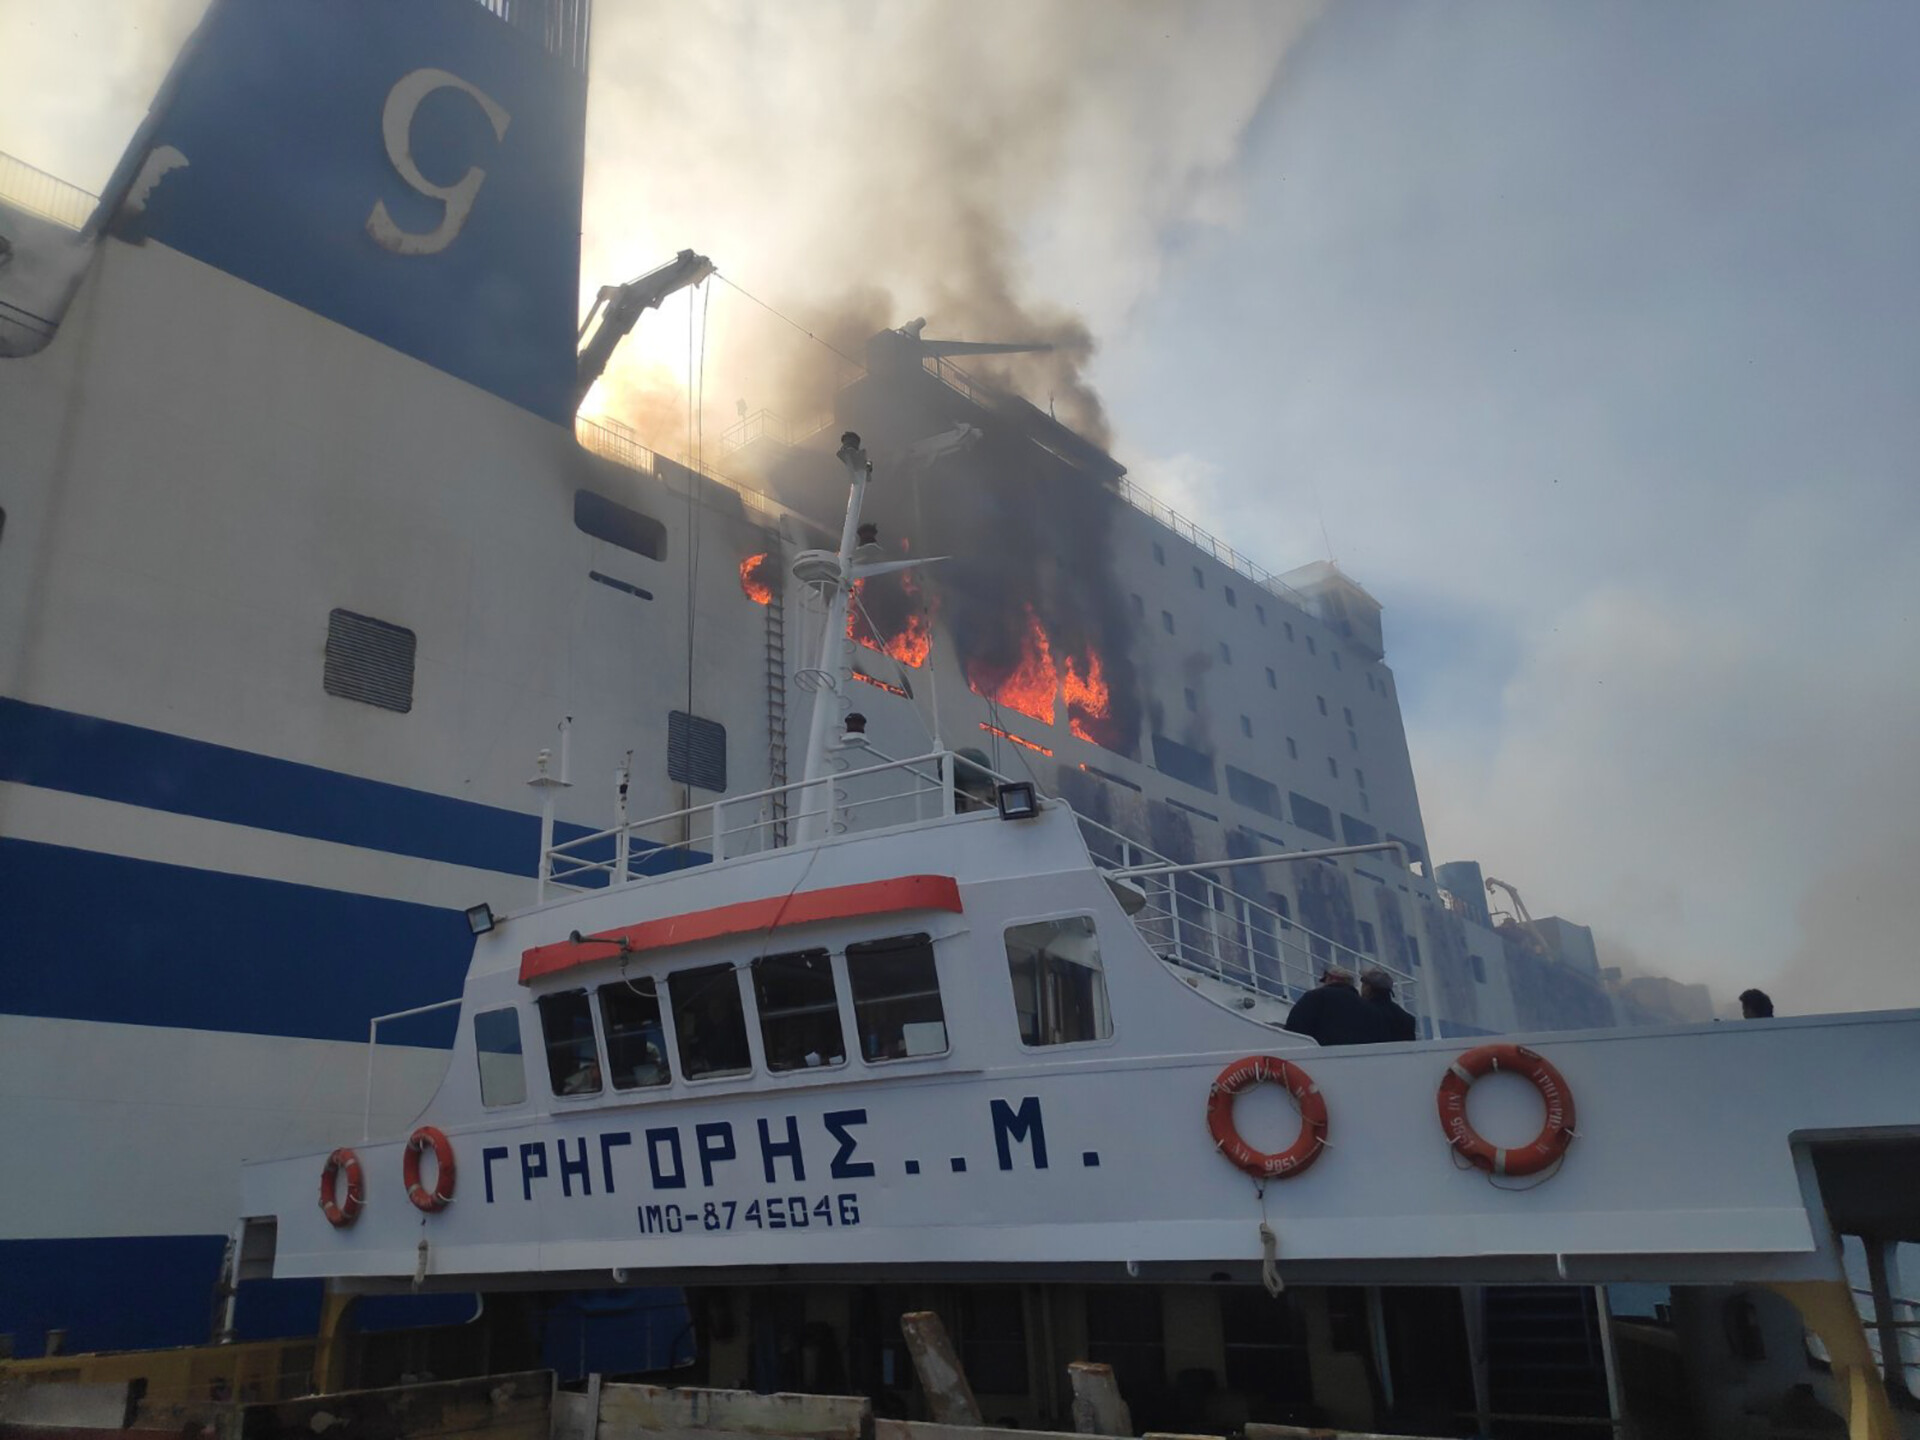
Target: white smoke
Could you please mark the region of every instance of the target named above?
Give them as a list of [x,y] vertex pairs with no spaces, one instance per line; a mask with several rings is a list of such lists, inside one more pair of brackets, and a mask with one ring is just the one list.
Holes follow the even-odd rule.
[[[1157,280],[1171,227],[1231,221],[1240,143],[1314,7],[1230,0],[1202,5],[994,0],[964,5],[923,0],[746,5],[710,0],[663,10],[601,6],[594,35],[584,288],[637,275],[689,246],[711,256],[729,277],[854,356],[871,331],[924,314],[930,336],[1054,341],[1059,355],[1014,363],[1031,398],[1098,436],[1106,424],[1082,370],[1096,337],[1116,326]],[[822,406],[849,368],[722,285],[709,303],[704,367],[681,301],[642,321],[591,404],[685,430],[684,384],[703,367],[709,419],[731,420],[735,399],[790,409]]]
[[39,0],[0,0],[0,56],[5,56],[6,76],[0,87],[0,150],[94,194],[104,185],[179,48],[207,8],[208,0]]

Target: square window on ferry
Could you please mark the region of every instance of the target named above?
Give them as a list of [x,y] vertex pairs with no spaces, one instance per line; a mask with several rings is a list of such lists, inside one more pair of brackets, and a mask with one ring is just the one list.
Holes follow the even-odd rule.
[[848,944],[846,951],[847,972],[862,1057],[870,1063],[946,1054],[948,1041],[932,943],[928,935],[923,933]]
[[657,982],[650,978],[614,982],[601,986],[598,991],[611,1083],[616,1090],[665,1086],[672,1079]]
[[518,1011],[510,1007],[475,1014],[473,1028],[478,1067],[482,1105],[497,1107],[522,1103],[526,1098],[525,1074]]
[[1035,1046],[1102,1040],[1112,1036],[1112,1023],[1094,926],[1090,917],[1074,916],[1009,927],[1005,939],[1021,1038],[1024,1045]]
[[584,988],[537,997],[552,1089],[555,1096],[581,1096],[601,1093],[603,1082],[590,1005]]
[[752,1065],[740,988],[732,964],[722,964],[675,971],[667,979],[682,1076],[689,1080],[751,1073]]
[[752,962],[752,977],[767,1067],[774,1072],[844,1065],[846,1056],[838,1001],[829,952],[822,947],[803,951],[763,956]]

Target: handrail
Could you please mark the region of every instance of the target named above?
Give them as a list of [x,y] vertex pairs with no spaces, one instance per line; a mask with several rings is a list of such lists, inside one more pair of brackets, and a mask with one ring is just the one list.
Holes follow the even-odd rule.
[[[1164,960],[1263,995],[1273,994],[1259,963],[1266,949],[1279,964],[1278,997],[1290,1001],[1312,986],[1316,966],[1339,958],[1356,971],[1376,965],[1390,973],[1416,1016],[1424,1013],[1419,1000],[1424,988],[1410,972],[1353,949],[1212,879],[1211,871],[1278,862],[1371,852],[1395,843],[1179,864],[1097,821],[1078,816],[1084,831],[1098,832],[1120,848],[1117,861],[1090,842],[1089,851],[1096,866],[1113,879],[1131,880],[1148,895],[1148,904],[1132,917],[1136,927],[1155,953],[1165,947]],[[1202,889],[1199,900],[1181,888],[1176,876],[1197,877]],[[1297,966],[1301,979],[1297,985],[1288,980],[1288,970]],[[1224,920],[1232,933],[1222,937],[1215,919]],[[1235,950],[1247,960],[1244,965],[1228,962]],[[1150,857],[1152,864],[1135,864],[1135,857]]]
[[83,229],[97,202],[97,196],[9,154],[0,151],[0,202],[28,211],[43,219],[76,231]]
[[[860,750],[876,758],[876,763],[836,771],[824,780],[793,781],[652,815],[547,846],[542,855],[540,899],[553,887],[577,893],[604,885],[622,886],[660,878],[661,872],[633,873],[636,851],[644,866],[667,854],[688,857],[703,843],[711,852],[695,864],[794,847],[785,837],[795,819],[826,816],[830,833],[842,833],[879,806],[910,806],[912,821],[944,820],[958,813],[958,778],[965,772],[999,783],[1007,778],[977,761],[944,750],[893,760],[862,739],[840,751]],[[1145,901],[1130,917],[1139,936],[1163,960],[1253,992],[1291,1001],[1311,986],[1317,964],[1337,958],[1355,969],[1376,964],[1390,973],[1417,1015],[1422,988],[1413,974],[1349,947],[1222,883],[1212,874],[1214,870],[1399,849],[1398,842],[1179,864],[1120,832],[1076,814],[1092,865],[1109,879],[1135,881]],[[886,775],[899,775],[913,783],[876,793],[849,794],[847,785]],[[646,833],[666,826],[681,833],[673,840],[655,841]],[[782,813],[769,803],[779,797],[796,802]],[[937,802],[931,818],[923,810],[929,796]],[[736,822],[740,807],[756,817]],[[801,793],[824,790],[825,800]],[[756,846],[754,835],[772,843]]]
[[377,1043],[377,1028],[384,1021],[413,1017],[461,1005],[464,997],[456,997],[452,999],[371,1017],[369,1026],[365,1097],[363,1112],[363,1144],[370,1140],[371,1101],[373,1085],[374,1054]]
[[[837,771],[825,780],[790,782],[682,808],[594,832],[549,847],[542,853],[541,899],[550,885],[576,891],[588,886],[577,881],[623,885],[656,877],[631,871],[637,853],[643,865],[653,857],[671,854],[690,856],[700,844],[711,850],[698,864],[792,846],[781,836],[796,819],[825,815],[834,829],[843,831],[849,818],[882,805],[910,805],[914,820],[948,818],[955,813],[956,778],[961,767],[996,782],[1005,779],[988,767],[945,750],[894,761],[868,745],[859,747],[880,758],[877,764]],[[844,786],[863,779],[897,773],[916,782],[898,790],[876,794],[848,795]],[[654,841],[644,832],[668,826],[683,832],[675,840]],[[777,815],[769,802],[780,797],[794,803]],[[930,818],[922,812],[927,797],[937,797],[936,811]],[[758,816],[741,824],[733,821],[740,807]],[[758,834],[773,842],[767,846],[739,841]],[[826,804],[802,792],[825,790]],[[586,853],[612,846],[612,855]]]
[[743,503],[766,521],[775,522],[790,511],[771,495],[706,464],[664,456],[641,443],[633,433],[618,422],[597,421],[578,415],[575,420],[575,437],[581,446],[605,459],[664,481],[655,463],[662,460],[691,474],[695,474],[739,495]]
[[[1304,595],[1285,584],[1276,574],[1248,558],[1123,474],[1111,483],[1115,493],[1134,508],[1272,594],[1292,604],[1306,614],[1317,615],[1317,610]],[[966,371],[940,355],[923,358],[922,369],[974,403],[982,403],[976,389],[988,388]]]
[[1286,584],[1276,574],[1248,558],[1126,476],[1122,476],[1114,484],[1115,492],[1135,509],[1155,520],[1178,537],[1187,541],[1277,597],[1291,603],[1304,613],[1317,616],[1317,610],[1306,597]]

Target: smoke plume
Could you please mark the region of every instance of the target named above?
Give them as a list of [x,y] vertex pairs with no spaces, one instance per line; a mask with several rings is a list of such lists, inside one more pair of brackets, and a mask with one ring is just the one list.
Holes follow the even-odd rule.
[[[641,394],[676,382],[705,390],[707,446],[743,405],[811,419],[854,373],[863,342],[874,330],[925,315],[928,335],[1052,343],[1054,351],[977,366],[1102,444],[1108,423],[1088,375],[1097,333],[1118,325],[1155,280],[1173,227],[1230,221],[1239,144],[1312,8],[1231,1],[1206,5],[1058,3],[738,5],[712,0],[671,12],[604,6],[597,15],[592,76],[583,288],[626,279],[689,245],[712,257],[725,275],[826,343],[818,344],[727,287],[647,316],[590,405],[612,415],[649,409]],[[647,418],[681,418],[649,443],[669,451],[686,442],[685,401],[677,397]]]

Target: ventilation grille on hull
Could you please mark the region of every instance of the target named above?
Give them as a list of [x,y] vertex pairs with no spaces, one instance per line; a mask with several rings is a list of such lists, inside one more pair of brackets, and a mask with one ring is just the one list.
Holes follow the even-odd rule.
[[721,723],[673,710],[669,715],[668,768],[670,781],[723,793],[727,787],[726,730]]
[[411,710],[416,646],[416,634],[407,628],[341,609],[330,611],[323,680],[325,693],[403,713]]

